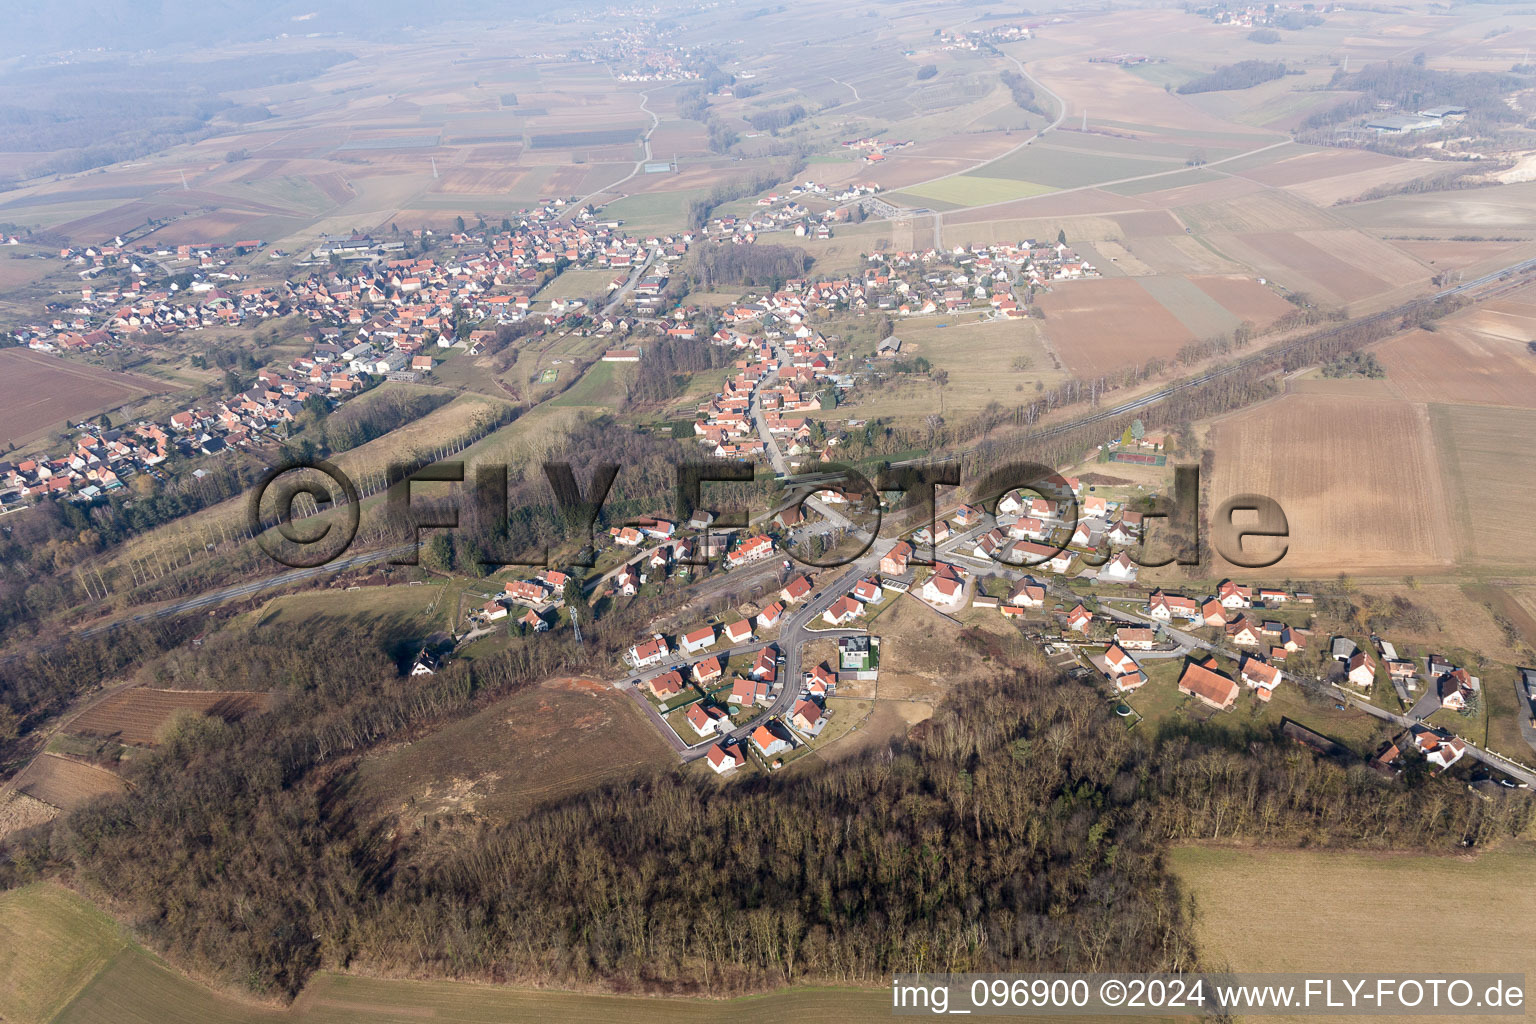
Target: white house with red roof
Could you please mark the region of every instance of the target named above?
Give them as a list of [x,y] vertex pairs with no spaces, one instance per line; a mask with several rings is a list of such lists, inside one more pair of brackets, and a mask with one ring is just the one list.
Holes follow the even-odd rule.
[[681,637],[680,644],[682,650],[688,654],[692,654],[711,646],[716,642],[716,635],[713,627],[706,625]]
[[655,634],[651,639],[631,647],[627,653],[626,657],[630,664],[641,669],[658,664],[667,657],[671,652],[666,640],[659,634]]
[[745,758],[740,749],[739,744],[727,747],[725,743],[721,742],[711,746],[706,753],[706,759],[714,771],[718,774],[722,774],[740,767],[744,763]]
[[841,625],[859,617],[863,614],[864,606],[850,595],[844,595],[833,602],[822,614],[823,621],[831,625]]
[[705,707],[701,704],[693,704],[685,714],[685,719],[696,734],[702,737],[716,734],[722,731],[729,731],[731,723],[725,712],[718,708]]
[[730,643],[737,644],[749,642],[752,638],[752,628],[750,623],[743,619],[728,624],[725,628],[725,634]]

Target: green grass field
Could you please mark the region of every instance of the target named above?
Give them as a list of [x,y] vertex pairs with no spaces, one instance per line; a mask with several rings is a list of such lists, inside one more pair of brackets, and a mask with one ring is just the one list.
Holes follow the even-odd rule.
[[0,1020],[22,1024],[39,1024],[50,1020],[128,944],[116,923],[67,890],[54,885],[36,884],[0,894]]
[[1035,188],[1050,187],[1070,187],[1180,169],[1184,162],[1176,158],[1160,160],[1137,159],[1131,156],[1053,148],[1038,142],[987,165],[986,171],[1000,179],[1019,179]]
[[566,391],[547,404],[554,407],[592,406],[616,411],[622,406],[626,392],[623,376],[634,371],[629,364],[598,361],[590,366],[579,380]]
[[953,204],[959,207],[984,205],[1025,198],[1053,191],[1052,186],[1008,178],[975,176],[964,174],[902,189],[902,194]]
[[425,583],[419,586],[399,585],[384,587],[364,587],[356,590],[334,589],[325,591],[281,596],[273,599],[259,614],[258,622],[261,626],[281,623],[308,624],[327,619],[345,620],[360,627],[394,626],[409,623],[417,629],[426,632],[447,626],[447,615],[452,605],[451,595],[444,595],[442,584]]
[[641,193],[616,200],[603,208],[603,219],[620,219],[628,229],[654,228],[659,229],[670,228],[675,229],[686,221],[688,205],[692,200],[705,198],[709,192],[705,188],[672,192]]

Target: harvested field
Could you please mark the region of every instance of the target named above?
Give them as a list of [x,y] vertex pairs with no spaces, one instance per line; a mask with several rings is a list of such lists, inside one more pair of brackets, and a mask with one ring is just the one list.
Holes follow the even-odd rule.
[[65,423],[89,417],[150,393],[169,390],[163,382],[116,372],[19,348],[0,349],[0,439],[9,444],[21,444]]
[[10,834],[53,820],[60,813],[59,809],[25,794],[13,792],[0,799],[0,841],[4,841]]
[[1164,159],[1160,160],[1142,159],[1122,154],[1089,152],[1044,145],[1037,143],[987,164],[984,173],[997,178],[1017,179],[1057,187],[1073,187],[1182,169],[1182,160]]
[[157,743],[162,730],[178,712],[185,711],[232,721],[270,709],[272,694],[255,691],[198,691],[158,690],[134,687],[114,694],[76,717],[68,726],[69,732],[114,739],[121,743],[148,746]]
[[1294,309],[1289,302],[1252,278],[1233,276],[1206,276],[1193,278],[1192,283],[1237,317],[1261,325],[1270,323]]
[[1304,202],[1281,192],[1270,190],[1230,197],[1221,196],[1212,188],[1198,187],[1190,197],[1193,202],[1178,209],[1179,217],[1198,234],[1228,233],[1242,235],[1288,232],[1305,229],[1322,229],[1334,226],[1327,216]]
[[1052,291],[1038,297],[1038,303],[1045,313],[1045,333],[1055,351],[1076,375],[1086,378],[1143,363],[1152,358],[1169,359],[1195,336],[1135,278],[1105,278],[1056,284]]
[[1181,233],[1177,235],[1139,237],[1130,241],[1131,250],[1156,273],[1184,276],[1235,273],[1245,269],[1195,237]]
[[1297,147],[1277,151],[1288,155],[1259,166],[1238,171],[1242,176],[1270,186],[1290,186],[1343,175],[1382,170],[1399,166],[1409,162],[1396,158],[1363,150],[1339,149],[1319,149],[1301,150]]
[[[1346,962],[1351,970],[1446,976],[1472,971],[1528,973],[1536,969],[1536,892],[1528,883],[1532,858],[1529,843],[1516,843],[1472,856],[1187,847],[1173,850],[1169,865],[1196,902],[1196,935],[1202,959],[1238,972],[1315,971]],[[1403,943],[1393,906],[1382,900],[1382,893],[1434,893],[1434,913],[1448,920],[1476,920],[1482,937],[1476,944]],[[1484,1016],[1464,1020],[1500,1021],[1508,1017]],[[1307,943],[1294,941],[1299,933],[1312,937]],[[1275,1021],[1309,1019],[1266,1017]]]
[[[1507,325],[1490,310],[1483,310],[1471,317],[1458,317],[1437,326],[1436,332],[1419,330],[1388,340],[1375,350],[1393,383],[1406,398],[1414,401],[1536,408],[1536,358],[1527,348],[1525,340],[1478,329],[1482,323],[1501,331]],[[1536,337],[1536,333],[1527,333],[1526,338]]]
[[951,324],[944,328],[918,323],[900,326],[904,358],[923,357],[950,375],[943,393],[926,381],[896,381],[875,389],[863,389],[841,414],[862,418],[888,416],[912,421],[943,410],[944,415],[969,415],[980,411],[993,401],[1005,401],[1019,394],[1033,395],[1037,380],[1051,387],[1065,376],[1056,366],[1041,339],[1039,321],[1009,320]]
[[1439,270],[1450,270],[1468,268],[1479,265],[1501,266],[1514,260],[1501,258],[1520,243],[1512,242],[1464,242],[1432,240],[1391,240],[1390,244],[1414,258]]
[[[1345,259],[1298,232],[1262,232],[1229,237],[1216,236],[1213,240],[1218,247],[1296,291],[1307,291],[1326,301],[1347,303],[1392,290],[1403,283],[1402,277],[1392,277],[1391,261]],[[1424,268],[1415,265],[1410,278],[1428,276]],[[1396,253],[1383,243],[1375,243],[1380,249]],[[1318,232],[1319,236],[1339,234],[1334,232]],[[1371,246],[1363,243],[1359,248],[1370,250]],[[1383,276],[1373,273],[1379,269]]]
[[523,816],[538,805],[612,781],[641,775],[676,763],[673,753],[629,696],[590,680],[556,680],[516,694],[410,744],[370,755],[359,770],[361,797],[382,815],[397,815],[403,827],[415,828],[441,815],[470,814],[502,821]]
[[1162,306],[1174,314],[1194,337],[1207,338],[1228,333],[1239,325],[1242,318],[1233,314],[1190,280],[1178,277],[1148,277],[1139,282]]
[[50,261],[41,259],[28,259],[24,260],[11,257],[0,257],[0,294],[20,288],[33,282],[46,275],[56,264]]
[[1138,204],[1107,191],[1095,189],[1061,193],[1045,193],[1039,196],[997,206],[984,211],[960,211],[945,217],[946,225],[982,222],[1006,222],[1014,218],[1030,219],[1118,213]]
[[[1449,567],[1454,554],[1449,504],[1426,408],[1406,402],[1291,394],[1215,422],[1206,443],[1216,456],[1209,492],[1213,510],[1231,496],[1247,493],[1267,495],[1279,502],[1288,518],[1290,536],[1286,556],[1267,572],[1285,574],[1372,571],[1433,571]],[[1274,552],[1276,542],[1255,538],[1246,542],[1249,553]],[[1217,557],[1214,573],[1242,572]]]
[[[1431,405],[1436,445],[1440,448],[1446,490],[1456,512],[1458,557],[1473,565],[1510,569],[1536,567],[1536,551],[1529,543],[1529,529],[1524,517],[1513,510],[1529,509],[1536,500],[1536,454],[1530,439],[1536,436],[1536,410],[1489,406]],[[1490,510],[1512,510],[1506,515]]]
[[1051,191],[1051,187],[1026,181],[1003,178],[976,176],[966,174],[908,187],[902,190],[901,194],[964,206],[980,206],[1001,203]]
[[42,753],[18,775],[15,785],[18,792],[66,811],[71,810],[95,798],[124,792],[125,785],[122,779],[110,771],[51,753]]

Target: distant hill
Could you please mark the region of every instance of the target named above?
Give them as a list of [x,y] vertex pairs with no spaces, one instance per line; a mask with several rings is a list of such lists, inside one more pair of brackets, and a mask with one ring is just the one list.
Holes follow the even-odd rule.
[[438,24],[463,19],[496,19],[536,13],[549,7],[526,0],[446,0],[426,6],[405,0],[162,0],[153,3],[127,4],[102,0],[56,0],[45,4],[16,5],[7,15],[7,52],[12,55],[32,57],[79,50],[140,51],[208,47],[293,35],[341,33],[352,37],[385,39],[413,25]]

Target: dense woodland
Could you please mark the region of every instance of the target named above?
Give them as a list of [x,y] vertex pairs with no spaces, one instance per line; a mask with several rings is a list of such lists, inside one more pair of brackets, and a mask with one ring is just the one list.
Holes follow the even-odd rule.
[[0,876],[7,885],[58,873],[126,913],[147,940],[182,965],[266,995],[293,995],[319,967],[610,988],[725,993],[796,982],[881,983],[893,970],[1153,970],[1197,967],[1185,904],[1161,857],[1168,841],[1210,840],[1380,848],[1481,844],[1525,826],[1526,799],[1471,800],[1449,780],[1396,786],[1365,770],[1320,760],[1267,730],[1244,735],[1193,726],[1153,736],[1127,732],[1092,689],[1018,661],[958,686],[936,717],[890,747],[795,777],[749,779],[733,787],[669,773],[563,800],[518,821],[396,834],[354,795],[356,756],[472,710],[550,673],[582,669],[585,652],[553,637],[420,680],[405,678],[374,636],[326,623],[213,633],[199,648],[177,644],[143,669],[162,684],[276,688],[276,709],[240,722],[183,719],[158,751],[129,769],[135,787],[35,832],[6,852]]
[[1193,94],[1214,91],[1223,91],[1247,89],[1284,76],[1287,72],[1283,63],[1252,60],[1246,60],[1216,68],[1211,72],[1181,84],[1176,91],[1181,94]]
[[801,276],[811,265],[805,250],[796,247],[771,244],[740,245],[716,243],[706,243],[697,247],[685,270],[687,280],[694,290],[712,290],[726,286],[738,286],[777,291],[788,280]]

